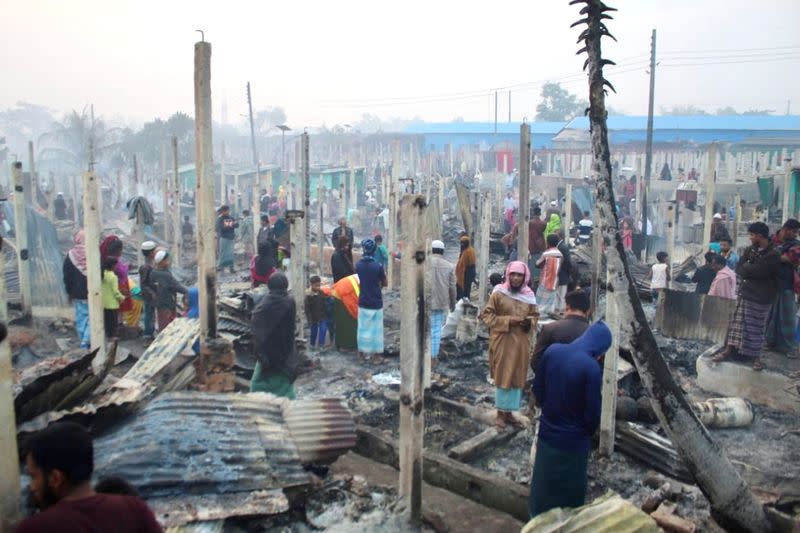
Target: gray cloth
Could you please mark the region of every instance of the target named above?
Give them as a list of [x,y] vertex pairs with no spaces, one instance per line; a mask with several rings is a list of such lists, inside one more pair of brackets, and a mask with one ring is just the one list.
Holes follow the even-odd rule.
[[170,270],[166,269],[154,269],[150,275],[150,281],[156,288],[156,300],[155,305],[157,309],[163,309],[176,310],[177,306],[176,295],[178,293],[187,294],[187,288],[182,285],[175,279]]
[[456,297],[456,285],[454,269],[454,265],[445,260],[441,255],[435,254],[431,254],[430,258],[431,270],[431,283],[430,310],[440,310],[451,311],[455,309]]

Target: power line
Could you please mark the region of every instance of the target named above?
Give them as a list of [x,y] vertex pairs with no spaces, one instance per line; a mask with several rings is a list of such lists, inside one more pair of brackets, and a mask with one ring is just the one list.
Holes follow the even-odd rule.
[[665,67],[703,66],[716,65],[728,65],[752,63],[764,63],[789,60],[800,60],[800,53],[799,55],[788,57],[782,57],[758,59],[735,61],[713,62],[685,63],[665,63],[659,65]]
[[792,45],[788,46],[771,47],[761,48],[730,49],[717,49],[695,50],[669,51],[665,51],[664,54],[683,54],[706,53],[716,53],[739,52],[745,52],[766,51],[786,49],[800,49],[800,45]]

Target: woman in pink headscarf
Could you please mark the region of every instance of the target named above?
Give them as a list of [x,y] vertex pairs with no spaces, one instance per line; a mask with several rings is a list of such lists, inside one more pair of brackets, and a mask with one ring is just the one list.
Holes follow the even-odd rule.
[[79,230],[74,237],[74,244],[65,258],[62,269],[64,285],[70,301],[74,305],[76,330],[80,343],[80,347],[84,349],[89,348],[90,341],[89,322],[86,254],[84,230]]
[[505,281],[495,287],[480,317],[490,329],[489,354],[489,364],[491,376],[496,386],[496,404],[497,412],[496,425],[500,430],[509,425],[522,425],[514,417],[512,413],[520,409],[522,390],[525,385],[531,350],[531,330],[536,327],[538,316],[535,293],[529,288],[530,272],[527,265],[520,261],[512,261],[506,268]]

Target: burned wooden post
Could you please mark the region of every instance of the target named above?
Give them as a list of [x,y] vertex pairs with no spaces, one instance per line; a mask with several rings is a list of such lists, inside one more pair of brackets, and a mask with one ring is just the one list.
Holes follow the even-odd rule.
[[90,348],[99,350],[93,361],[93,367],[98,370],[102,368],[105,362],[106,356],[105,331],[103,326],[104,316],[101,289],[102,284],[101,261],[99,245],[100,241],[100,215],[98,203],[99,189],[99,182],[93,172],[83,173],[84,203],[84,233],[86,245],[86,258],[89,318]]
[[530,218],[530,164],[531,142],[531,130],[529,124],[523,123],[520,127],[520,161],[519,184],[519,209],[518,226],[520,229],[517,236],[517,256],[519,260],[527,263],[529,254],[528,229]]
[[670,265],[675,263],[674,251],[675,249],[675,236],[676,214],[676,205],[672,202],[668,202],[666,208],[665,226],[666,252],[668,255]]
[[163,238],[164,242],[170,242],[170,234],[171,222],[169,201],[170,193],[170,181],[167,172],[167,146],[164,142],[161,149],[161,167],[162,189],[163,219]]
[[783,189],[782,218],[783,222],[793,217],[794,213],[790,212],[790,196],[792,173],[792,159],[788,156],[783,159],[784,180]]
[[705,183],[706,188],[705,199],[705,213],[703,231],[703,251],[708,250],[711,239],[711,225],[713,221],[714,209],[714,201],[716,176],[717,148],[716,143],[712,142],[709,146],[708,155],[708,165]]
[[425,216],[426,206],[423,195],[405,195],[401,208],[404,249],[401,262],[401,333],[400,337],[401,377],[400,402],[400,463],[399,494],[406,507],[412,526],[419,527],[421,523],[422,507],[422,460],[424,425],[424,356],[429,336],[429,329],[425,298],[425,272],[427,268],[427,257],[425,227]]
[[25,196],[25,188],[23,182],[22,162],[14,162],[12,170],[12,176],[14,192],[14,220],[15,242],[17,250],[17,261],[19,276],[20,291],[22,302],[22,312],[25,317],[31,317],[32,311],[31,268],[28,228],[27,221],[27,210]]
[[303,308],[304,302],[304,288],[305,284],[304,275],[304,265],[302,259],[302,251],[305,247],[305,211],[301,210],[288,210],[285,216],[289,224],[291,248],[291,255],[289,263],[289,280],[290,290],[298,311],[296,314],[296,330],[298,335],[303,336],[304,318]]
[[[258,250],[258,234],[260,226],[260,193],[262,186],[260,176],[260,172],[257,172],[252,179],[251,196],[251,202],[252,234],[253,253],[257,256]],[[250,260],[250,258],[246,258],[246,262]]]
[[600,230],[601,217],[599,216],[599,212],[595,207],[593,218],[592,243],[592,254],[590,314],[594,320],[598,320],[598,305],[600,286],[600,282],[602,274],[603,248],[602,232]]
[[[228,193],[226,171],[226,151],[225,142],[222,140],[220,148],[220,164],[221,172],[220,181],[219,200],[221,205],[224,205],[228,204],[227,195]],[[231,210],[235,213],[235,209],[234,206],[230,206]]]
[[738,239],[740,227],[742,220],[742,215],[741,196],[738,192],[734,197],[734,218],[732,232],[731,231],[732,246],[735,251],[738,246],[739,239]]
[[35,170],[34,146],[33,141],[29,141],[28,144],[29,168],[29,178],[26,189],[26,200],[28,205],[34,206],[38,205],[38,195],[39,187]]
[[489,273],[488,271],[490,247],[490,228],[492,213],[492,203],[490,193],[483,193],[481,200],[481,215],[479,237],[479,241],[480,245],[478,257],[478,267],[477,272],[479,287],[478,307],[482,310],[486,303]]
[[173,207],[171,211],[172,237],[172,249],[178,266],[181,266],[182,256],[182,246],[181,197],[181,187],[178,167],[179,167],[178,144],[176,136],[172,136],[173,167],[171,187],[173,199]]
[[[3,430],[0,434],[0,531],[11,531],[13,522],[17,519],[20,511],[20,480],[18,447],[16,436],[16,424],[14,407],[12,355],[9,340],[3,340],[0,344],[0,426]],[[0,322],[5,326],[8,320],[7,311],[7,301],[5,289],[5,275],[0,275]],[[2,239],[0,239],[0,273],[5,273],[5,258],[2,248]]]
[[213,166],[212,118],[210,73],[211,44],[203,41],[195,43],[194,52],[194,81],[196,160],[197,251],[201,353],[205,352],[208,342],[217,337],[216,277],[216,248],[214,200],[215,182]]
[[572,192],[573,188],[571,183],[566,185],[565,208],[564,214],[565,213],[562,233],[563,231],[563,237],[568,246],[570,245],[569,239],[570,237],[570,231],[572,224]]
[[393,254],[396,246],[397,220],[397,204],[396,193],[394,187],[395,183],[393,178],[390,183],[390,188],[388,205],[389,215],[389,222],[387,230],[387,244],[388,254],[387,283],[389,290],[394,290],[394,259]]

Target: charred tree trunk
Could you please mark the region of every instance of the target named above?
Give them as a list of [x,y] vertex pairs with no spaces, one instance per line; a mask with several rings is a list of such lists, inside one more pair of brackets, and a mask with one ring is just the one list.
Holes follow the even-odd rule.
[[618,311],[621,325],[622,347],[629,348],[642,381],[646,388],[659,421],[678,450],[701,490],[710,502],[714,516],[723,527],[733,530],[759,532],[768,531],[770,527],[763,509],[733,466],[699,420],[674,380],[649,327],[628,266],[618,228],[611,177],[611,163],[606,122],[605,87],[613,88],[603,75],[603,66],[614,63],[603,59],[601,53],[601,37],[610,36],[603,19],[611,19],[607,12],[615,11],[598,0],[572,0],[571,4],[585,4],[581,12],[584,18],[572,25],[587,24],[578,41],[585,44],[578,54],[585,52],[589,55],[583,69],[588,69],[589,87],[591,142],[594,157],[593,166],[597,181],[597,206],[609,273],[609,291],[627,294],[627,298],[618,298]]

